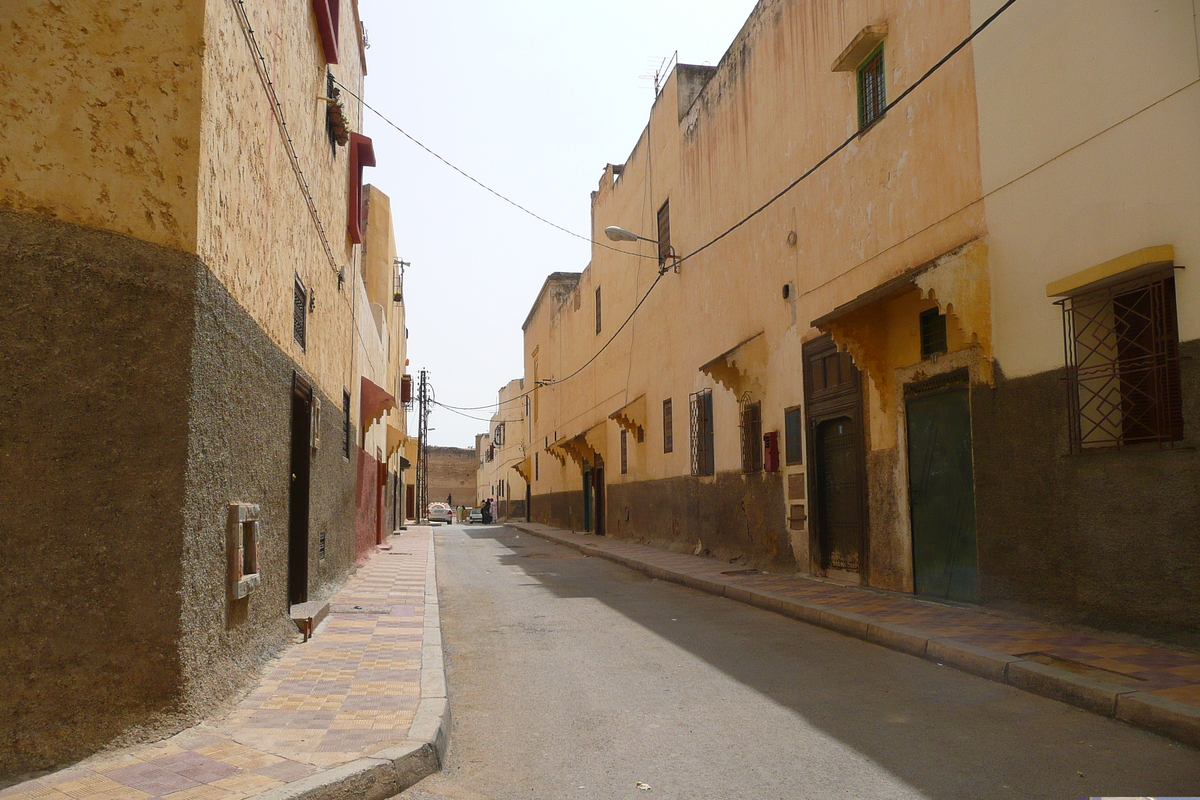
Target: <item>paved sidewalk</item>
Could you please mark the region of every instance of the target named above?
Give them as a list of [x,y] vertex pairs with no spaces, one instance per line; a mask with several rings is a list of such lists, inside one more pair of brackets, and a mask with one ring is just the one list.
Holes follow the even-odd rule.
[[444,679],[431,528],[415,527],[389,538],[390,549],[378,551],[330,602],[330,614],[308,643],[293,646],[266,669],[260,683],[228,716],[199,725],[162,741],[98,755],[64,770],[0,791],[2,800],[139,800],[156,796],[178,800],[272,800],[337,797],[389,798],[439,768],[445,750],[449,718]]
[[1133,724],[1200,748],[1200,655],[1124,641],[1098,633],[1088,633],[995,613],[985,609],[947,605],[904,594],[844,586],[797,575],[762,574],[710,558],[670,552],[633,542],[566,531],[534,523],[509,523],[510,527],[602,557],[647,574],[777,612],[923,658],[928,659]]

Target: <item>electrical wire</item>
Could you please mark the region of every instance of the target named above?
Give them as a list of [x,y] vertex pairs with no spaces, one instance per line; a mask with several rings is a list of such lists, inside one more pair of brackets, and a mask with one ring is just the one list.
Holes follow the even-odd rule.
[[[723,239],[772,205],[863,135],[867,129],[860,129],[853,134],[783,189],[749,214],[715,237],[685,256],[679,258],[674,264],[680,264],[697,255]],[[921,85],[1018,0],[1008,0],[1002,6],[926,72],[920,78],[884,107],[880,115],[884,115]]]
[[[678,258],[670,266],[675,267],[694,257],[731,234],[779,200],[865,133],[866,128],[857,131],[784,188],[760,206],[721,233],[686,255]],[[1006,2],[897,97],[885,106],[881,114],[885,114],[906,98],[988,27],[1018,0],[1007,0]],[[582,365],[573,372],[562,378],[545,381],[542,385],[557,385],[573,378],[593,363],[602,354],[634,317],[668,270],[661,268],[657,277],[615,333]],[[481,410],[496,407],[500,402],[486,406],[471,408],[461,406],[463,410]],[[533,393],[538,387],[534,388],[505,402],[521,399]],[[442,406],[454,410],[461,407]]]
[[617,252],[642,258],[652,259],[656,257],[617,248],[578,233],[555,223],[531,210],[472,176],[421,142],[365,101],[352,90],[342,84],[335,77],[334,82],[382,120],[416,145],[453,170],[486,191],[530,216],[562,232],[597,246]]
[[490,422],[490,419],[477,417],[469,415],[457,410],[456,409],[434,401],[432,405],[444,408],[452,413],[453,413],[466,418],[482,422]]

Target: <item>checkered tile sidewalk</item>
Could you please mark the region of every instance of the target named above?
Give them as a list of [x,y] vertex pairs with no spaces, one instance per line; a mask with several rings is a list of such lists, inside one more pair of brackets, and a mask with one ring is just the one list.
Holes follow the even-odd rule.
[[535,524],[521,524],[523,528],[542,531],[553,538],[583,546],[594,547],[625,558],[705,579],[785,596],[866,616],[880,623],[900,625],[926,633],[932,638],[945,638],[1042,663],[1200,708],[1200,655],[1141,644],[1134,645],[1102,633],[1086,633],[1029,620],[1000,615],[984,609],[952,606],[922,600],[910,595],[842,586],[795,575],[736,574],[739,568],[709,558],[669,552],[637,543],[569,532]]
[[405,742],[420,696],[424,600],[431,530],[420,527],[390,538],[391,550],[378,552],[331,601],[330,616],[314,640],[290,648],[265,673],[259,685],[225,718],[207,722],[165,740],[92,757],[76,766],[0,791],[2,800],[138,800],[161,797],[173,800],[239,800]]

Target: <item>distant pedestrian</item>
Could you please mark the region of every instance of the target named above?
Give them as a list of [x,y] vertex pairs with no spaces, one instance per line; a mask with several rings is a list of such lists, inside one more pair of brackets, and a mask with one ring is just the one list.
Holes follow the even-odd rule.
[[491,501],[490,499],[486,499],[483,504],[482,509],[482,521],[484,525],[491,524],[492,520]]

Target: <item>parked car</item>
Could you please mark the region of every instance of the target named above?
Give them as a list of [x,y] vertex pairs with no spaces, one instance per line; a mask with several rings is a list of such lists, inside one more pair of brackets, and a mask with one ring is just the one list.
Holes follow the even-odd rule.
[[448,504],[441,502],[429,503],[427,517],[428,521],[433,522],[442,522],[448,524],[454,523],[454,511]]
[[483,521],[482,508],[475,507],[470,509],[467,519],[468,524],[478,523],[482,524]]

